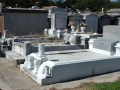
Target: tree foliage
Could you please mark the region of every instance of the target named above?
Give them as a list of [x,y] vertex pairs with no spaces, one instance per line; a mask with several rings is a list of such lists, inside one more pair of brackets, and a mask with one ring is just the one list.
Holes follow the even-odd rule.
[[101,8],[104,8],[106,10],[113,8],[120,8],[120,0],[116,1],[117,2],[112,2],[109,0],[0,0],[0,2],[5,2],[6,6],[17,7],[25,8],[32,7],[34,5],[38,5],[40,7],[45,6],[49,6],[54,5],[64,8],[66,7],[71,8],[71,7],[74,8],[81,10],[86,10],[84,9],[88,8],[92,11],[96,12],[97,11],[101,11]]

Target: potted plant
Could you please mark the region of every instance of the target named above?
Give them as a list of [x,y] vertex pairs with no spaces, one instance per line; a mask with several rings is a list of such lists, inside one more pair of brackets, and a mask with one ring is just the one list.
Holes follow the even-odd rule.
[[84,32],[87,25],[83,22],[80,24],[81,30],[81,32]]
[[71,27],[73,33],[75,30],[75,22],[69,22],[68,26],[72,26]]

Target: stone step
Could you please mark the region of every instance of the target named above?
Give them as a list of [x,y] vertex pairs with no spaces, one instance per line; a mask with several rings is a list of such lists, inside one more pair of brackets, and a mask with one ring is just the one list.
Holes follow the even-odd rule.
[[13,51],[5,51],[5,57],[9,60],[13,62],[15,66],[19,65],[24,63],[25,60],[26,59],[15,52]]

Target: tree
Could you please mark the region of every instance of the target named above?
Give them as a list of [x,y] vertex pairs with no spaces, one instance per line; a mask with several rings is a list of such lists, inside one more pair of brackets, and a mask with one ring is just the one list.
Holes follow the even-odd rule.
[[46,6],[54,5],[54,1],[52,0],[0,0],[0,2],[5,2],[6,6],[10,6],[14,8],[14,6],[15,8],[17,4],[18,7],[24,8],[28,8],[33,6],[34,5],[38,5],[39,7]]
[[101,11],[101,8],[104,8],[105,11],[112,8],[120,8],[120,0],[115,1],[117,2],[112,2],[109,0],[0,0],[0,2],[5,2],[6,6],[10,6],[14,8],[15,7],[27,8],[31,7],[35,5],[38,5],[40,7],[44,6],[48,6],[55,5],[59,7],[64,8],[67,6],[69,8],[73,8],[74,10],[74,8],[82,10],[86,10],[84,9],[88,8],[92,11],[94,12],[99,11]]
[[94,12],[99,11],[101,11],[102,6],[103,7],[107,8],[105,7],[109,6],[110,1],[108,0],[76,0],[76,2],[74,6],[79,9],[82,10],[86,10],[84,9],[88,8],[92,11]]
[[65,7],[64,0],[54,0],[55,5],[59,7],[64,8]]

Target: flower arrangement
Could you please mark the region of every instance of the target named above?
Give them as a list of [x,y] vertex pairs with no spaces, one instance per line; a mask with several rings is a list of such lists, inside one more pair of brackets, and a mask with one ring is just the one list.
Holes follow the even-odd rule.
[[82,27],[86,27],[87,25],[83,22],[79,25]]
[[75,26],[75,22],[69,22],[68,26]]

